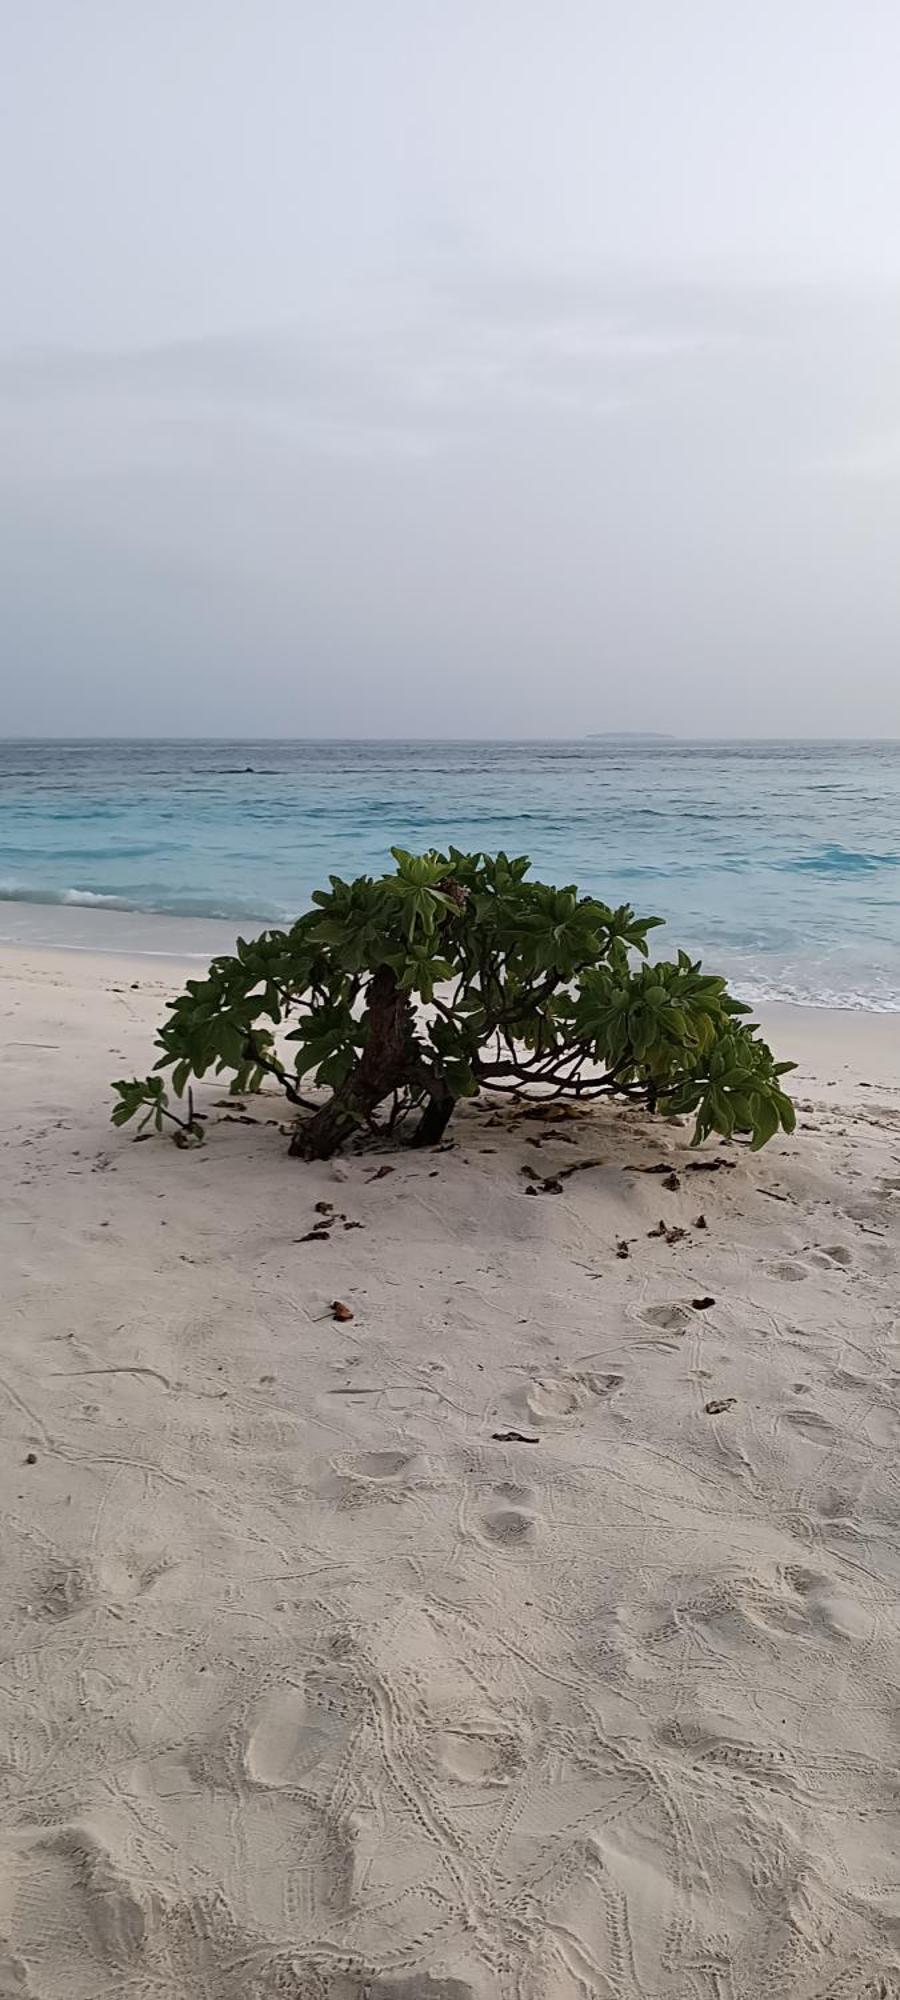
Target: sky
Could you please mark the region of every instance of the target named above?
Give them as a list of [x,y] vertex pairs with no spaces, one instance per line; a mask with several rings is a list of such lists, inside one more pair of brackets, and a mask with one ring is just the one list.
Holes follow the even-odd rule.
[[900,736],[900,8],[891,0],[281,0],[0,0],[0,243],[0,628],[3,656],[0,732],[11,735],[570,736],[612,728],[703,736]]

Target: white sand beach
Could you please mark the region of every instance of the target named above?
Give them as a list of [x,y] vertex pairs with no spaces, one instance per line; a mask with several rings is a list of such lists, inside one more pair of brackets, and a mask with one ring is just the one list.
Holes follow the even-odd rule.
[[181,973],[162,962],[9,948],[2,956],[2,1218],[0,1228],[3,1586],[0,1602],[1,2000],[620,2000],[888,2000],[900,1994],[898,1247],[900,1243],[900,1018],[774,1009],[765,1018],[781,1054],[800,1057],[798,1132],[757,1155],[721,1143],[690,1153],[687,1131],[623,1110],[549,1119],[471,1106],[457,1121],[452,1149],[436,1154],[370,1153],[311,1168],[287,1158],[278,1097],[266,1092],[240,1114],[207,1088],[208,1144],[193,1152],[111,1129],[109,1078],[149,1067],[153,1029]]

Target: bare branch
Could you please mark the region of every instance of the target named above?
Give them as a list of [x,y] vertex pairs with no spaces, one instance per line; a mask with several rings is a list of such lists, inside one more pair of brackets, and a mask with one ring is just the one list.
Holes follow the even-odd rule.
[[246,1036],[246,1046],[248,1057],[256,1067],[273,1076],[279,1083],[289,1101],[298,1108],[313,1111],[317,1108],[314,1101],[304,1098],[291,1083],[283,1066],[277,1058],[266,1056],[257,1046],[251,1033]]

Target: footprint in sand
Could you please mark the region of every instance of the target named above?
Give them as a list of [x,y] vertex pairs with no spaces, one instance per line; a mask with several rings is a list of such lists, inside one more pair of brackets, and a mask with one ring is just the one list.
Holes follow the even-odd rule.
[[[137,1961],[146,1944],[153,1911],[125,1870],[117,1866],[109,1849],[85,1827],[73,1822],[37,1839],[20,1858],[20,1867],[9,1877],[12,1929],[30,1959],[30,1945],[37,1943],[47,1983],[41,1982],[41,1992],[55,1996],[75,1990],[86,1993],[102,1978],[104,1992],[111,1991],[110,1976],[115,1976],[117,1991],[137,1978]],[[10,1992],[32,1993],[30,1981]]]
[[531,1418],[538,1423],[572,1415],[577,1411],[580,1401],[576,1384],[559,1378],[545,1377],[534,1380],[524,1393],[524,1404]]
[[836,1488],[826,1488],[816,1503],[816,1511],[823,1520],[836,1522],[852,1520],[854,1503],[850,1496]]
[[852,1267],[854,1260],[851,1253],[841,1245],[833,1245],[814,1250],[808,1253],[810,1263],[820,1269],[832,1270],[836,1267],[847,1269]]
[[435,1744],[436,1758],[443,1773],[456,1783],[476,1785],[505,1785],[522,1763],[522,1748],[512,1736],[494,1732],[486,1728],[482,1730],[448,1726],[438,1733]]
[[802,1436],[817,1444],[824,1446],[831,1445],[834,1441],[836,1433],[831,1423],[816,1411],[803,1408],[783,1412],[776,1420],[776,1425],[784,1425],[796,1431]]
[[332,1469],[325,1482],[325,1490],[331,1494],[341,1508],[356,1508],[376,1501],[381,1497],[395,1501],[401,1500],[412,1483],[411,1472],[418,1461],[417,1454],[401,1449],[384,1448],[362,1453],[341,1461],[332,1461]]
[[769,1267],[769,1275],[781,1281],[790,1283],[801,1282],[809,1277],[809,1271],[804,1265],[794,1262],[783,1261]]
[[594,1401],[609,1399],[622,1384],[623,1378],[619,1373],[599,1374],[590,1373],[563,1377],[545,1376],[533,1379],[520,1398],[532,1422],[537,1425],[549,1423],[573,1416]]
[[876,1624],[872,1612],[841,1583],[835,1583],[828,1577],[800,1566],[788,1565],[781,1573],[787,1585],[803,1603],[810,1626],[825,1637],[869,1640]]
[[699,1596],[674,1607],[657,1636],[668,1641],[688,1634],[706,1646],[712,1644],[720,1656],[744,1655],[748,1644],[779,1642],[786,1637],[803,1636],[809,1629],[809,1615],[805,1600],[784,1575],[775,1572],[766,1577],[759,1573],[749,1572],[720,1580]]
[[668,1302],[647,1307],[636,1316],[646,1326],[654,1330],[677,1336],[683,1334],[692,1317],[690,1309],[684,1305],[676,1302]]
[[250,1782],[265,1789],[284,1789],[298,1785],[313,1768],[325,1760],[339,1758],[362,1708],[362,1691],[326,1683],[308,1684],[283,1683],[261,1694],[249,1718],[243,1753],[244,1768]]
[[414,1462],[413,1454],[400,1450],[385,1449],[372,1451],[359,1456],[346,1468],[351,1476],[365,1481],[380,1482],[399,1480]]
[[491,1543],[510,1549],[527,1544],[534,1540],[536,1532],[536,1518],[530,1506],[532,1495],[529,1487],[504,1484],[494,1489],[494,1497],[499,1504],[491,1508],[481,1516],[480,1526],[483,1536]]
[[534,1539],[535,1527],[533,1519],[522,1511],[512,1508],[502,1508],[484,1516],[482,1525],[484,1532],[490,1540],[508,1546],[518,1545]]
[[32,1608],[45,1617],[58,1622],[73,1617],[90,1606],[96,1596],[94,1579],[81,1565],[60,1561],[52,1565],[43,1582]]

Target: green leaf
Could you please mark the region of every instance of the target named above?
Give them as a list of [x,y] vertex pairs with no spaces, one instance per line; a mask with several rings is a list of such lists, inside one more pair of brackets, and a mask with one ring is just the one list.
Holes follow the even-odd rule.
[[757,1093],[750,1099],[753,1118],[753,1133],[751,1150],[756,1151],[771,1140],[779,1130],[780,1122],[778,1106],[772,1098]]
[[[154,1075],[147,1079],[122,1079],[114,1086],[113,1121],[119,1127],[135,1119],[187,1129],[178,1105],[193,1081],[213,1073],[241,1091],[276,1082],[290,1095],[309,1077],[325,1092],[344,1092],[352,1122],[361,1120],[360,1070],[381,1034],[388,1033],[392,1056],[373,1065],[387,1099],[402,1111],[422,1099],[422,1064],[457,1098],[491,1083],[556,1084],[564,1095],[601,1076],[603,1089],[695,1121],[695,1138],[748,1131],[756,1147],[796,1122],[781,1081],[793,1065],[775,1061],[742,1003],[685,951],[649,963],[648,939],[661,920],[531,877],[528,858],[459,850],[416,855],[397,847],[392,872],[347,882],[335,874],[294,924],[239,941],[233,955],[220,955],[170,1003],[156,1039]],[[374,1000],[392,992],[396,1002],[390,1031]],[[172,1105],[160,1071],[171,1076]],[[291,1067],[284,1065],[285,1044],[292,1044]]]

